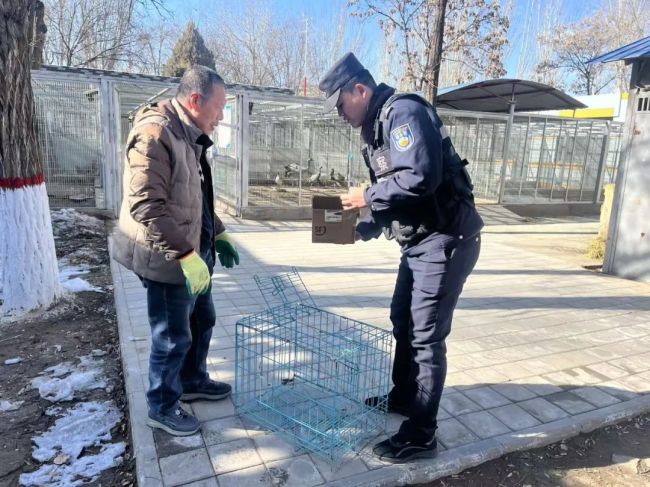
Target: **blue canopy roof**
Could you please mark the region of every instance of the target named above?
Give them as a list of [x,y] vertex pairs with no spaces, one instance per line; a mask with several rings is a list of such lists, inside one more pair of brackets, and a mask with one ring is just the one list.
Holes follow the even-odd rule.
[[641,58],[650,58],[650,35],[625,46],[619,48],[610,52],[593,58],[587,62],[589,64],[619,61],[623,60],[627,62]]

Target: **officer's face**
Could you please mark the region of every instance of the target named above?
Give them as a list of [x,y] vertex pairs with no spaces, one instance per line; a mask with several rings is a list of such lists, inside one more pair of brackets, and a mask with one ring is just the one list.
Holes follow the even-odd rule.
[[369,88],[362,84],[356,84],[352,91],[341,92],[337,106],[338,115],[355,128],[360,127],[364,121],[368,105],[372,92]]

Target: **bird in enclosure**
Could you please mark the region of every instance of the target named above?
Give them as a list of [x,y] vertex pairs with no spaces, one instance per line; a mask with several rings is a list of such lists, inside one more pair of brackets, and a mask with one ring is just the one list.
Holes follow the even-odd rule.
[[336,175],[335,169],[333,167],[330,171],[330,183],[334,185],[336,187],[341,187],[341,183],[337,180]]
[[284,171],[285,169],[284,176],[285,178],[289,177],[295,174],[298,174],[300,170],[300,166],[295,163],[291,163],[284,166]]
[[346,178],[344,175],[337,171],[336,174],[336,179],[341,186],[344,186],[346,183]]
[[309,181],[310,185],[312,185],[316,184],[320,185],[321,183],[320,179],[322,175],[322,166],[320,166],[318,171],[319,172],[310,176]]
[[274,181],[276,185],[275,189],[280,192],[284,192],[287,191],[283,188],[281,187],[284,185],[284,181],[280,175],[281,174],[277,173],[275,178]]

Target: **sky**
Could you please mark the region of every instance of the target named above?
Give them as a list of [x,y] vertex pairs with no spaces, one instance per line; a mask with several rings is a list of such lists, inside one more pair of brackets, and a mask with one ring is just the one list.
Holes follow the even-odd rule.
[[[592,14],[599,9],[605,0],[500,0],[502,8],[512,8],[511,25],[508,35],[509,44],[505,54],[505,67],[509,77],[516,77],[522,56],[530,57],[530,50],[535,48],[534,44],[537,36],[537,26],[544,21],[539,14],[550,10],[559,11],[562,22],[572,22]],[[341,10],[346,7],[348,0],[257,0],[257,4],[264,3],[270,11],[280,19],[295,18],[307,18],[318,26],[332,24]],[[171,12],[174,20],[182,25],[191,18],[198,24],[200,31],[206,21],[206,13],[211,10],[209,17],[214,19],[214,10],[222,11],[225,17],[233,12],[243,12],[248,0],[163,0],[164,4]],[[370,52],[362,54],[361,61],[370,65],[378,65],[381,54],[381,42],[383,35],[375,20],[367,20],[364,25],[355,28],[362,28],[371,45]],[[354,24],[360,22],[355,18],[349,21]],[[525,42],[528,35],[529,41]]]

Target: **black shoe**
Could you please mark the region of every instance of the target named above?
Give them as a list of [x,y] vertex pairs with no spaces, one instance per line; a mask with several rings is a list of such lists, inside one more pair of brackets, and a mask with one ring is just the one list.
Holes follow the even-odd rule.
[[146,420],[146,424],[153,428],[161,429],[174,436],[187,436],[195,434],[200,428],[200,424],[196,417],[188,413],[179,406],[174,412],[164,415],[150,412]]
[[375,408],[375,407],[379,406],[383,412],[389,412],[399,414],[404,416],[408,416],[408,406],[404,404],[399,403],[394,400],[392,400],[390,394],[382,396],[376,396],[368,398],[364,401],[367,406]]
[[373,452],[381,461],[395,464],[408,462],[420,458],[434,458],[437,454],[437,440],[434,438],[427,442],[420,442],[404,441],[398,438],[398,434],[375,445]]
[[195,389],[190,391],[184,391],[180,399],[181,401],[188,402],[200,399],[207,400],[218,400],[223,399],[231,395],[232,387],[228,384],[211,380],[209,380],[202,384]]

